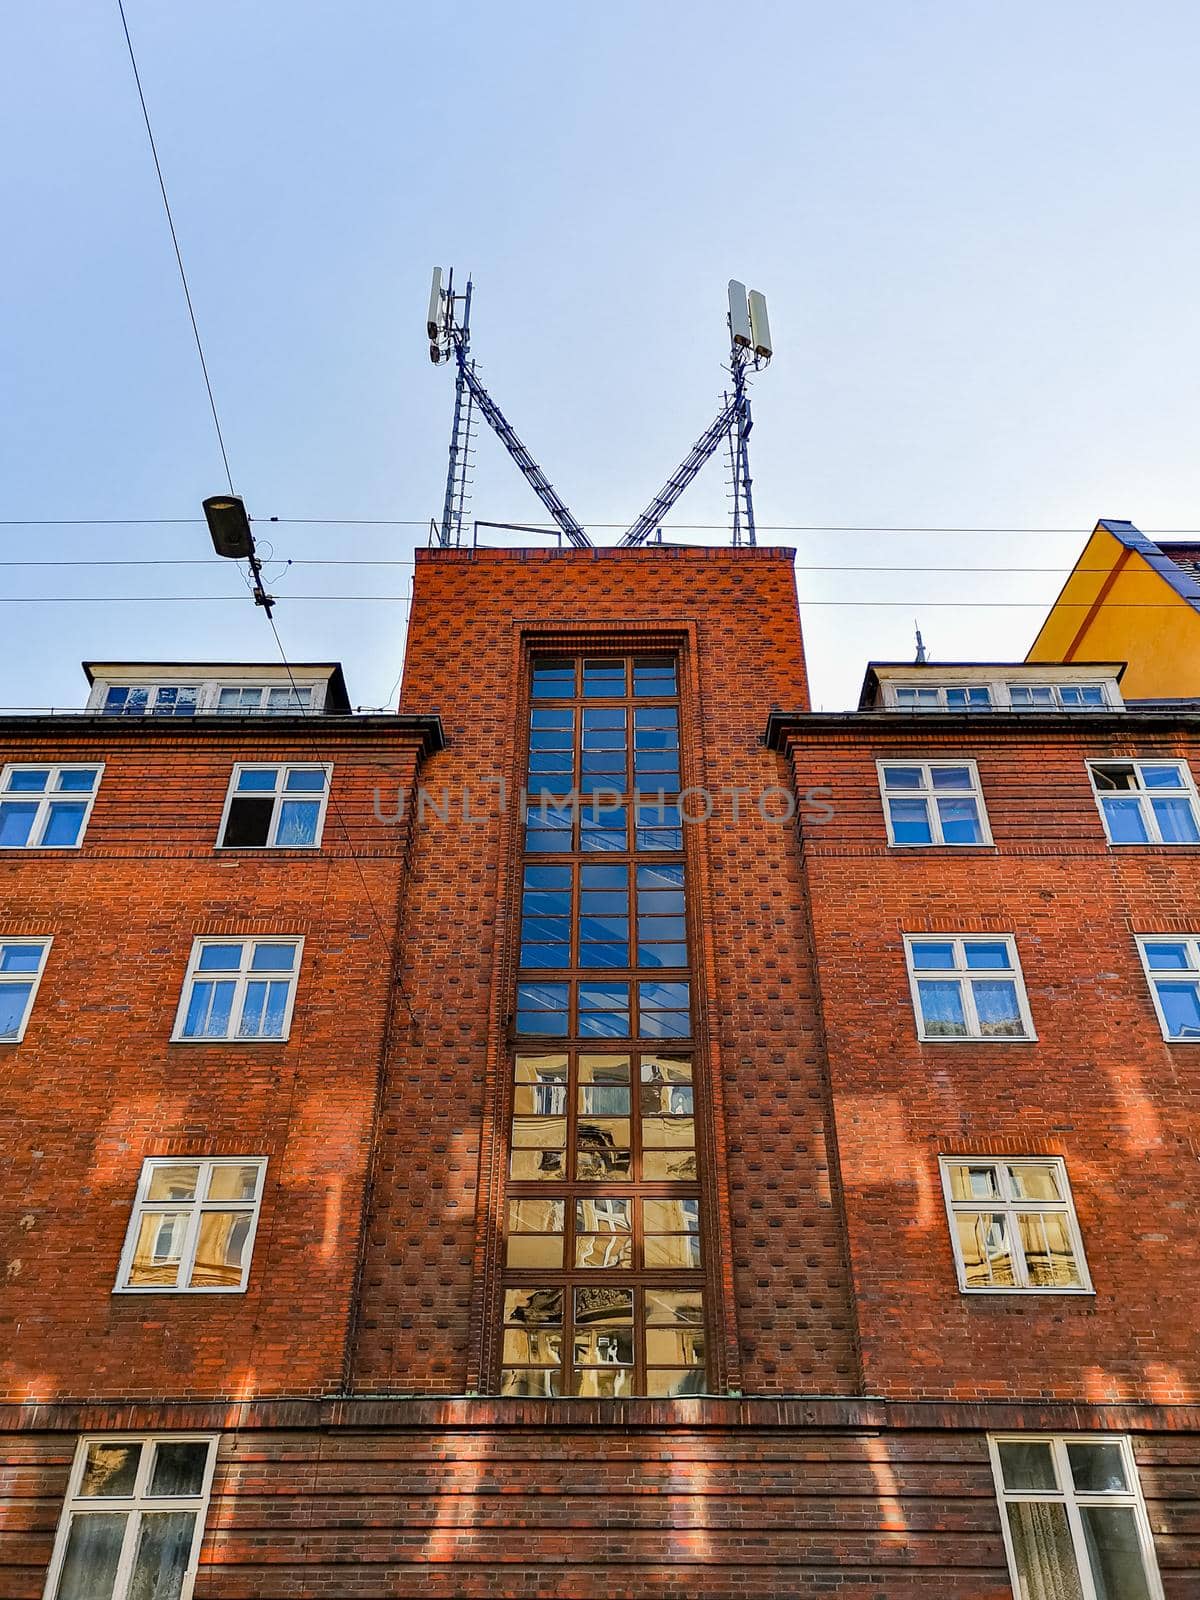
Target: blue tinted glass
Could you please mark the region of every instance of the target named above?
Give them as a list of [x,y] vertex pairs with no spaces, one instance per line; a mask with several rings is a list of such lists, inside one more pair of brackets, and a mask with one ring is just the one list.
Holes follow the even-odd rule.
[[10,772],[5,793],[43,793],[47,789],[51,770],[47,768],[33,769],[22,769],[18,768]]
[[123,709],[129,693],[129,689],[122,687],[112,687],[107,692],[104,708],[106,714],[120,713]]
[[563,889],[570,890],[572,868],[568,865],[558,865],[530,864],[525,867],[524,882],[526,888]]
[[26,845],[38,808],[37,802],[1,802],[0,807],[0,848],[18,848]]
[[198,969],[202,971],[222,971],[237,970],[240,964],[243,947],[240,942],[230,944],[211,944],[203,947],[198,960]]
[[574,695],[575,681],[574,662],[569,659],[546,659],[535,662],[533,672],[533,694],[535,698],[568,698]]
[[664,917],[639,915],[637,922],[639,940],[682,940],[686,938],[685,918],[668,916]]
[[680,889],[652,890],[638,888],[638,910],[640,914],[662,916],[682,915],[685,908],[684,892]]
[[571,965],[569,943],[548,943],[544,944],[522,944],[520,954],[520,967],[526,969],[532,968],[537,969],[565,968]]
[[552,891],[526,890],[523,897],[523,909],[526,917],[535,916],[559,918],[568,917],[570,913],[571,901],[569,891]]
[[97,777],[97,768],[74,768],[60,771],[56,785],[57,792],[67,793],[89,793],[94,789]]
[[[549,732],[556,731],[569,735],[574,728],[574,710],[566,707],[534,707],[531,711],[531,729],[535,732]],[[566,742],[570,742],[569,736]]]
[[1172,970],[1187,970],[1190,966],[1187,947],[1184,943],[1155,943],[1147,943],[1144,947],[1148,966],[1153,969]]
[[919,789],[923,787],[923,772],[920,766],[887,766],[883,769],[885,789]]
[[581,868],[581,887],[585,889],[625,889],[628,883],[628,867],[623,864],[584,864]]
[[637,964],[640,967],[658,967],[669,968],[684,967],[688,965],[686,944],[639,944]]
[[267,768],[244,768],[239,775],[237,787],[239,792],[273,792],[277,782],[279,769],[274,767]]
[[1113,843],[1148,843],[1149,835],[1142,815],[1140,802],[1135,797],[1119,798],[1105,794],[1101,798],[1110,837]]
[[914,941],[911,946],[913,967],[917,969],[940,969],[953,968],[954,964],[953,946],[949,943],[926,941]]
[[925,1033],[932,1036],[965,1036],[967,1032],[966,1022],[960,987],[957,983],[923,980],[918,983],[918,992]]
[[1168,1035],[1173,1038],[1200,1038],[1200,997],[1196,984],[1189,984],[1159,981],[1156,985]]
[[971,985],[981,1032],[985,1036],[1003,1035],[1018,1036],[1025,1032],[1020,1016],[1015,985],[1011,980],[977,980]]
[[639,985],[640,1003],[643,1008],[648,1006],[653,1007],[671,1008],[688,1007],[690,998],[689,985],[685,982],[647,982]]
[[948,767],[936,766],[931,769],[931,780],[933,789],[939,791],[969,791],[972,786],[970,769],[963,767]]
[[86,812],[86,802],[51,802],[40,842],[44,847],[72,847],[77,841]]
[[637,884],[639,891],[677,889],[682,891],[684,880],[684,868],[681,864],[670,864],[639,865],[637,869]]
[[1181,769],[1177,763],[1163,764],[1148,764],[1142,763],[1139,768],[1142,784],[1149,789],[1166,789],[1179,790],[1185,787]]
[[599,968],[616,969],[625,968],[630,965],[628,943],[587,943],[581,942],[579,952],[579,967],[590,969]]
[[623,697],[626,691],[626,679],[625,664],[623,660],[611,660],[598,659],[583,661],[584,696]]
[[226,1037],[229,1032],[230,1018],[235,986],[232,980],[194,980],[183,1030],[184,1037]]
[[627,815],[625,807],[608,807],[601,805],[589,806],[582,811],[582,829],[585,833],[590,830],[623,831],[626,825]]
[[0,1039],[14,1039],[18,1034],[32,990],[32,983],[0,983]]
[[565,1037],[567,1033],[567,1017],[565,1012],[560,1013],[547,1011],[528,1011],[517,1009],[515,1026],[517,1034],[557,1037]]
[[1164,843],[1200,843],[1200,835],[1190,799],[1182,796],[1174,799],[1155,798],[1150,802]]
[[529,943],[540,944],[554,944],[569,943],[570,928],[569,917],[557,917],[549,918],[526,914],[522,922],[522,939]]
[[564,832],[527,829],[525,835],[525,851],[531,853],[555,853],[568,851],[570,847],[570,831]]
[[320,811],[320,801],[285,801],[280,805],[279,820],[275,843],[280,846],[301,846],[313,844],[316,840]]
[[627,844],[627,838],[625,832],[590,831],[581,835],[581,848],[587,852],[608,851],[614,852],[625,851]]
[[603,984],[581,983],[579,989],[579,1004],[581,1010],[614,1010],[627,1009],[629,1005],[629,987],[628,983]]
[[289,985],[285,982],[276,981],[252,980],[247,984],[242,1014],[238,1032],[240,1037],[259,1037],[280,1038],[283,1034]]
[[1065,686],[1060,689],[1063,706],[1103,706],[1105,702],[1103,688],[1098,685]]
[[291,971],[295,965],[296,947],[289,943],[258,943],[255,947],[250,970],[256,972]]
[[518,1006],[526,1010],[567,1011],[568,989],[566,984],[534,984],[518,985]]
[[922,799],[890,799],[888,803],[894,838],[897,843],[912,844],[928,844],[933,842],[926,801]]
[[971,969],[1011,969],[1012,963],[1008,948],[1004,943],[968,940],[964,942],[964,950],[966,966]]
[[674,658],[669,657],[639,657],[634,660],[634,693],[639,696],[668,697],[675,695],[677,688]]
[[0,944],[0,974],[36,973],[44,948],[41,943],[33,944]]
[[970,844],[982,842],[982,829],[979,821],[976,802],[973,798],[953,799],[940,798],[937,802],[943,838],[949,844]]
[[637,833],[637,850],[642,851],[661,851],[678,852],[682,850],[682,830],[663,829],[647,830],[639,829]]
[[628,897],[625,889],[600,891],[590,890],[581,892],[580,903],[581,912],[585,915],[598,916],[615,914],[626,916],[628,909]]
[[284,786],[285,791],[291,793],[320,793],[324,791],[326,783],[326,772],[320,769],[306,768],[288,770]]
[[629,940],[629,917],[620,915],[597,916],[593,915],[583,915],[580,919],[580,940],[597,941],[608,941]]

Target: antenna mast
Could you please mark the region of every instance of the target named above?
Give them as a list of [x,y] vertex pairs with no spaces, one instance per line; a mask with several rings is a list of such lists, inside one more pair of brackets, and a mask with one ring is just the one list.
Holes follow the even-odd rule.
[[728,287],[729,302],[728,323],[731,344],[730,371],[733,392],[724,394],[722,410],[633,525],[620,537],[619,546],[635,546],[646,542],[715,451],[727,440],[731,470],[733,507],[732,541],[735,546],[756,542],[748,443],[753,424],[747,382],[749,373],[767,366],[773,353],[765,298],[758,290],[747,293],[744,284],[732,279]]
[[434,268],[427,320],[431,359],[436,365],[453,358],[456,365],[455,401],[442,520],[435,533],[439,544],[446,547],[463,545],[475,406],[495,433],[559,529],[573,546],[591,548],[591,541],[479,379],[469,348],[472,284],[469,279],[463,296],[454,295],[452,270],[443,289],[441,268]]

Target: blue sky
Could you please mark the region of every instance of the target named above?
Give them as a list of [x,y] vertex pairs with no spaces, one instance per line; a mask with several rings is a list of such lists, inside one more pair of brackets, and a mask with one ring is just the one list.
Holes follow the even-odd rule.
[[[1166,530],[1200,524],[1197,119],[1194,79],[1200,15],[1192,5],[865,0],[841,4],[412,4],[359,0],[126,0],[238,489],[254,516],[427,519],[441,507],[452,381],[429,364],[421,326],[432,264],[475,273],[475,347],[485,380],[584,524],[631,521],[715,412],[722,384],[724,283],[735,275],[768,292],[778,357],[757,382],[753,460],[760,523],[1086,528],[1103,514]],[[0,283],[0,518],[189,517],[224,481],[114,0],[46,0],[4,10]],[[936,658],[1021,657],[1040,611],[962,603],[1052,599],[1061,573],[882,572],[884,566],[1064,568],[1083,535],[762,533],[764,541],[797,544],[801,566],[875,569],[798,572],[815,702],[832,709],[853,702],[866,658],[908,656],[915,614]],[[193,566],[0,569],[6,595],[214,595],[204,603],[3,605],[3,705],[78,704],[80,657],[271,657],[274,643],[228,562]],[[288,595],[406,595],[411,567],[293,567],[277,579],[279,629],[293,659],[342,658],[357,703],[385,701],[402,663],[404,603],[288,600]],[[206,559],[207,531],[190,526],[2,529],[6,559]],[[424,529],[281,525],[267,532],[279,556],[405,561]],[[494,439],[481,436],[473,511],[499,521],[541,514]],[[715,461],[676,508],[675,522],[721,522],[726,485]]]

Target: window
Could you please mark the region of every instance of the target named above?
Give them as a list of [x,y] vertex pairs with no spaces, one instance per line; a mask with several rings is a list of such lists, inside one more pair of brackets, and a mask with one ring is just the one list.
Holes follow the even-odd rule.
[[1178,761],[1109,761],[1088,763],[1091,779],[1110,844],[1200,844],[1200,824],[1195,786],[1187,763]]
[[909,763],[877,762],[889,839],[892,846],[951,845],[980,845],[992,843],[975,762],[941,762]]
[[78,1442],[46,1584],[46,1600],[187,1600],[192,1592],[210,1491],[217,1439],[197,1434],[150,1437],[89,1437]]
[[1008,935],[950,936],[933,937],[905,935],[905,948],[919,1038],[928,1041],[960,1039],[1033,1040],[1035,1036],[1014,939]]
[[103,705],[103,714],[108,715],[135,716],[192,716],[197,710],[200,691],[199,685],[148,685],[144,686],[109,686]]
[[1028,1291],[1077,1292],[1091,1290],[1063,1160],[1051,1157],[1002,1159],[945,1156],[940,1162],[960,1291],[967,1293]]
[[159,1292],[240,1292],[246,1287],[266,1162],[265,1158],[210,1158],[164,1157],[144,1161],[115,1286],[118,1291]]
[[915,710],[986,711],[992,709],[992,697],[990,687],[984,684],[923,686],[896,685],[896,707]]
[[0,1042],[20,1042],[24,1035],[51,944],[51,938],[0,938]]
[[228,940],[203,938],[194,941],[173,1035],[174,1040],[282,1040],[288,1036],[303,943],[301,938]]
[[1137,936],[1138,947],[1164,1037],[1169,1040],[1200,1041],[1200,936],[1165,937]]
[[0,780],[0,849],[76,849],[81,842],[103,769],[102,765],[7,765]]
[[298,685],[294,687],[289,683],[282,685],[225,686],[219,689],[215,709],[222,714],[239,714],[262,713],[290,715],[303,714],[312,708],[313,685]]
[[1014,710],[1035,709],[1044,710],[1105,709],[1109,705],[1102,683],[1077,684],[1039,684],[1011,683],[1007,686],[1011,705]]
[[220,847],[314,848],[320,845],[331,769],[323,765],[238,765],[234,767],[220,832]]
[[1002,1516],[1006,1552],[1015,1594],[1022,1600],[1161,1600],[1162,1593],[1149,1525],[1129,1438],[1112,1435],[1052,1437],[1025,1434],[989,1438],[989,1448]]

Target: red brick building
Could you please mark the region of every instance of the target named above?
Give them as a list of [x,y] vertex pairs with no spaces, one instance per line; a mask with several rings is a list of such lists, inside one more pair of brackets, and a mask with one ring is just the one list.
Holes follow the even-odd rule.
[[400,712],[352,715],[337,669],[94,665],[87,712],[0,723],[0,1085],[4,1149],[0,1597],[104,1600],[310,1596],[851,1596],[1125,1600],[1200,1597],[1200,1275],[1195,1054],[1200,1047],[1200,835],[1195,714],[1123,704],[1119,666],[873,667],[857,712],[810,713],[790,551],[656,548],[560,552],[442,551],[419,555]]

